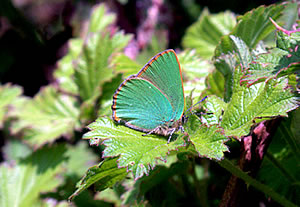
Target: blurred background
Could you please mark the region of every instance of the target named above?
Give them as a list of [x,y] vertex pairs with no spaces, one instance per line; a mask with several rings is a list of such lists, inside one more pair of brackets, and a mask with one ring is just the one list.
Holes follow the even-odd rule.
[[122,0],[92,1],[94,0],[78,0],[74,1],[66,0],[1,0],[0,5],[0,81],[3,85],[8,82],[22,86],[24,91],[24,95],[33,96],[39,91],[40,87],[53,81],[53,70],[55,69],[57,61],[67,53],[67,42],[70,38],[80,36],[80,32],[85,25],[85,22],[89,17],[92,7],[97,4],[103,2],[108,6],[109,10],[117,15],[117,26],[126,32],[134,34],[138,43],[131,52],[126,53],[133,58],[137,52],[147,45],[147,33],[153,31],[154,27],[162,35],[166,37],[166,48],[180,48],[182,37],[187,27],[197,20],[204,8],[208,8],[211,13],[215,13],[228,10],[233,12],[238,15],[264,4],[267,5],[277,2],[274,0],[257,0],[245,1],[233,0],[227,1],[215,0]]

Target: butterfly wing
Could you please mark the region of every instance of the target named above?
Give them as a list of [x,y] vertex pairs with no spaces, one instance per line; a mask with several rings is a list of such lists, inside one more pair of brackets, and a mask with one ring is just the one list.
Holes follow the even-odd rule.
[[132,77],[123,82],[118,89],[114,95],[113,99],[113,103],[112,107],[114,120],[118,122],[124,122],[126,126],[136,129],[141,131],[148,132],[160,125],[163,125],[166,121],[170,120],[173,114],[172,106],[164,94],[155,86],[147,80],[140,78]]
[[170,49],[162,52],[152,58],[137,75],[139,77],[144,78],[148,80],[156,86],[165,94],[169,101],[174,111],[174,115],[173,119],[176,120],[180,119],[182,117],[184,108],[184,97],[183,84],[181,70],[180,65],[178,59],[174,50]]
[[113,97],[113,103],[112,107],[113,113],[113,119],[118,122],[123,122],[127,126],[142,131],[147,132],[172,120],[175,121],[179,120],[183,116],[184,100],[181,69],[176,54],[173,50],[166,50],[153,57],[141,70],[137,75],[134,75],[125,80],[118,88]]

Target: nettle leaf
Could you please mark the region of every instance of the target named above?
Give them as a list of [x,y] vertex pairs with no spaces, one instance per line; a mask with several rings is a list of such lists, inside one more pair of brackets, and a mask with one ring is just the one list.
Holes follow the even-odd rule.
[[269,19],[270,17],[274,20],[276,20],[282,15],[282,11],[286,8],[283,4],[274,6],[275,5],[267,6],[261,6],[248,12],[242,16],[238,18],[238,22],[230,34],[222,37],[220,43],[217,47],[215,51],[215,56],[217,57],[223,54],[226,54],[235,50],[233,43],[230,38],[230,35],[233,35],[243,40],[250,49],[254,49],[258,43],[260,41],[267,37],[267,35],[271,33],[274,29],[274,26]]
[[300,50],[297,48],[300,44],[300,32],[296,32],[288,35],[281,31],[277,31],[277,47],[267,52],[269,53],[260,54],[256,57],[255,61],[251,63],[247,69],[246,68],[245,74],[242,78],[242,82],[246,82],[248,86],[260,81],[267,80],[278,77],[282,77],[293,73],[300,70]]
[[144,174],[148,174],[151,169],[153,169],[160,160],[166,160],[167,155],[172,151],[177,150],[181,146],[186,146],[182,138],[178,138],[174,141],[167,144],[167,138],[155,135],[142,136],[144,133],[128,128],[122,125],[117,125],[111,120],[107,118],[99,118],[87,127],[92,131],[86,133],[83,137],[83,139],[90,139],[90,142],[94,143],[98,143],[101,141],[106,147],[103,153],[103,157],[114,157],[119,156],[118,161],[118,166],[122,168],[127,168],[127,171],[131,171],[133,174],[135,179],[141,178]]
[[228,149],[227,147],[224,143],[229,140],[228,139],[225,135],[224,137],[223,129],[216,125],[207,126],[202,124],[198,118],[194,116],[189,117],[189,121],[188,125],[194,125],[194,126],[187,129],[189,136],[190,141],[192,142],[195,148],[195,149],[200,157],[206,157],[212,159],[221,160],[224,156],[224,152],[229,150]]
[[108,60],[109,57],[113,51],[112,42],[108,34],[103,35],[96,33],[92,33],[85,42],[82,52],[81,56],[76,60],[75,67],[75,82],[78,86],[80,96],[84,102],[85,101],[96,98],[100,95],[101,91],[99,88],[105,81],[110,80],[113,76],[112,70],[108,68],[109,63]]
[[88,31],[81,40],[80,38],[71,39],[69,43],[69,53],[59,62],[59,66],[55,73],[55,77],[57,78],[59,85],[63,92],[70,93],[74,95],[79,95],[85,103],[82,110],[84,115],[94,104],[95,99],[99,97],[102,93],[102,87],[105,82],[112,79],[114,75],[112,70],[111,59],[112,54],[121,51],[128,43],[132,37],[132,35],[125,35],[123,31],[110,32],[109,27],[115,22],[116,18],[114,14],[109,14],[103,3],[93,9],[92,14],[90,18]]
[[224,88],[225,86],[225,91],[224,98],[226,102],[229,101],[230,98],[232,94],[232,90],[233,76],[232,78],[235,69],[238,64],[241,64],[246,69],[252,60],[252,55],[248,47],[243,40],[235,36],[231,35],[229,37],[232,43],[232,47],[234,48],[234,53],[229,53],[225,55],[218,56],[215,60],[215,65],[216,69],[222,73],[225,79],[225,83]]
[[40,203],[39,196],[40,192],[46,192],[54,190],[61,182],[56,176],[63,171],[62,164],[66,159],[65,154],[66,148],[62,145],[58,145],[54,147],[45,147],[35,152],[26,158],[17,162],[15,165],[10,165],[7,163],[2,164],[0,167],[0,202],[2,207],[20,206],[21,207],[36,206]]
[[[233,136],[239,138],[248,134],[252,125],[256,122],[258,122],[263,119],[279,116],[287,116],[287,112],[288,112],[298,107],[299,99],[291,91],[287,89],[287,79],[272,80],[266,83],[261,83],[253,85],[249,87],[243,86],[240,85],[240,80],[242,73],[239,65],[236,70],[234,76],[233,90],[231,100],[227,104],[226,108],[224,108],[224,114],[222,115],[220,125],[225,131],[225,136]],[[209,98],[207,102],[211,101]]]
[[72,135],[73,131],[81,125],[78,120],[79,116],[79,109],[76,100],[72,97],[65,95],[59,94],[57,90],[50,86],[44,88],[32,99],[28,99],[24,100],[23,104],[18,106],[17,112],[18,111],[17,115],[18,121],[14,123],[12,128],[14,132],[17,132],[24,129],[24,138],[32,145],[38,147],[46,143],[52,142],[61,136],[68,136]]
[[75,81],[78,86],[79,90],[79,94],[83,101],[94,100],[102,94],[102,87],[105,82],[111,80],[114,75],[111,67],[110,66],[110,58],[112,54],[119,51],[125,47],[131,38],[131,35],[125,35],[121,32],[117,32],[112,38],[108,33],[91,33],[86,40],[82,50],[81,56],[76,60],[75,69]]
[[117,164],[117,159],[119,158],[107,158],[98,165],[89,168],[85,175],[77,184],[77,189],[69,198],[69,200],[71,200],[80,193],[85,190],[92,185],[96,185],[96,190],[101,191],[105,189],[113,186],[116,182],[121,181],[127,176],[127,173],[125,168],[119,168]]
[[7,85],[0,85],[0,128],[10,107],[13,107],[12,103],[17,97],[21,95],[22,91],[22,90],[20,87],[16,86],[12,86],[9,84],[5,84]]
[[213,14],[209,14],[208,10],[203,10],[203,11],[197,22],[192,25],[187,29],[186,34],[183,38],[183,42],[182,43],[185,48],[195,48],[197,52],[202,58],[209,59],[213,56],[215,48],[218,44],[222,36],[228,34],[233,28],[236,23],[234,14],[230,12],[226,12],[212,15]]
[[58,67],[54,72],[54,76],[59,85],[60,89],[64,92],[66,92],[71,94],[78,95],[78,86],[75,84],[74,79],[74,65],[73,61],[77,59],[81,51],[82,46],[83,44],[83,40],[78,38],[74,38],[68,41],[68,52],[58,63]]
[[107,12],[107,9],[104,4],[99,4],[93,8],[91,17],[90,18],[89,28],[89,32],[98,32],[103,30],[108,26],[115,22],[116,18],[116,17],[114,14],[110,13]]

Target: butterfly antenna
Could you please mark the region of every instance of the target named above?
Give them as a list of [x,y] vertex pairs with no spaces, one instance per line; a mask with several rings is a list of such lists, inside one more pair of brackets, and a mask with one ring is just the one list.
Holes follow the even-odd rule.
[[188,111],[190,110],[197,105],[202,102],[208,97],[206,96],[203,98],[195,104],[191,106],[191,107],[184,112],[184,114]]

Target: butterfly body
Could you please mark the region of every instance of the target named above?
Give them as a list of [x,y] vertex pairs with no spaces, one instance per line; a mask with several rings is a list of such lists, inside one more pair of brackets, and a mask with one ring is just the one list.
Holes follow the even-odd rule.
[[133,129],[141,131],[150,134],[154,133],[159,135],[166,136],[172,135],[176,131],[182,127],[182,119],[184,107],[184,95],[181,70],[176,53],[172,50],[166,50],[156,55],[140,70],[138,74],[128,77],[119,87],[114,94],[112,108],[113,114],[112,116],[115,121]]

